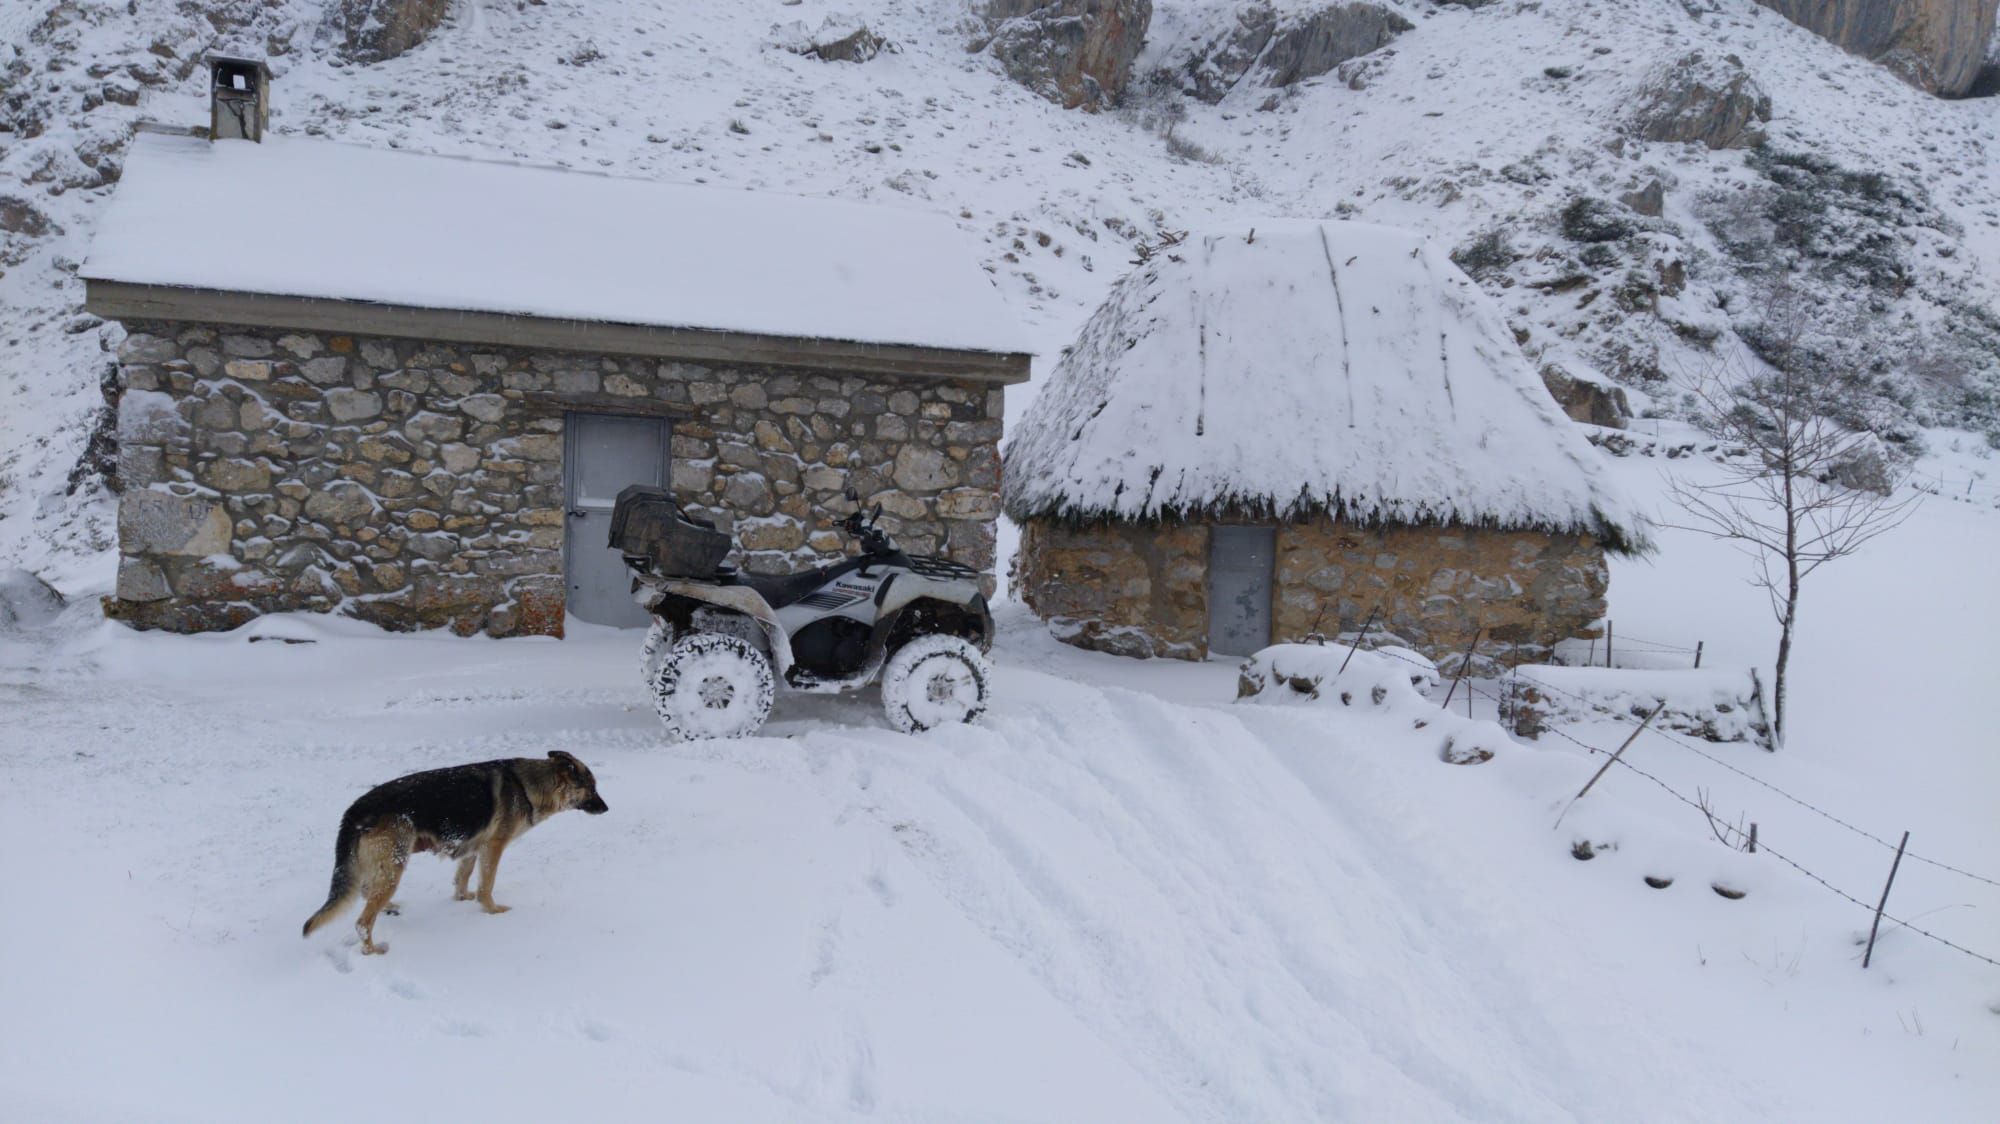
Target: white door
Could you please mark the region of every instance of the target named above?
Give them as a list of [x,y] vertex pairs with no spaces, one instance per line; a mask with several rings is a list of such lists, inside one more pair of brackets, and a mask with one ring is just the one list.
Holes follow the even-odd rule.
[[645,627],[650,620],[630,595],[631,576],[618,553],[607,545],[610,519],[618,492],[632,484],[664,485],[668,478],[668,423],[665,419],[572,413],[567,417],[564,476],[568,502],[564,556],[567,586],[567,612],[584,621],[620,627]]

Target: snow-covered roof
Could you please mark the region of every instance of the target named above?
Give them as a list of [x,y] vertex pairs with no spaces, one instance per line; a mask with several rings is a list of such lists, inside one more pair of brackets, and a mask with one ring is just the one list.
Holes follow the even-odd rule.
[[1159,253],[1118,283],[1060,363],[1016,430],[1006,452],[1003,497],[1011,517],[1146,518],[1236,510],[1286,517],[1325,510],[1359,522],[1449,523],[1586,532],[1619,549],[1644,546],[1643,521],[1602,469],[1598,456],[1551,399],[1496,310],[1435,243],[1416,233],[1359,223],[1282,221],[1194,237]]
[[134,138],[115,196],[100,217],[83,275],[86,279],[598,322],[1015,354],[1031,350],[965,234],[943,214],[797,196],[616,178],[586,173],[280,137],[253,144],[142,132]]

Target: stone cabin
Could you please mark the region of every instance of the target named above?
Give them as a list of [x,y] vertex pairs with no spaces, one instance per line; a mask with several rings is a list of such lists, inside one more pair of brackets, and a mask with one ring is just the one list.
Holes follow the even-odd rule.
[[1606,607],[1606,552],[1646,550],[1643,522],[1553,401],[1494,309],[1437,245],[1415,233],[1353,223],[1282,221],[1192,239],[1154,256],[1119,283],[1064,357],[1009,441],[1003,477],[1004,509],[1022,528],[1012,587],[1061,639],[1083,647],[1145,658],[1246,654],[1273,642],[1361,629],[1374,613],[1374,636],[1391,635],[1437,659],[1454,656],[1483,628],[1482,651],[1538,655],[1560,639],[1592,634]]
[[189,631],[232,628],[266,611],[339,611],[395,629],[449,627],[461,633],[562,635],[566,615],[611,626],[645,623],[606,535],[611,499],[628,483],[666,483],[687,508],[737,535],[739,564],[752,572],[790,573],[845,545],[833,528],[851,483],[909,549],[942,554],[986,572],[994,567],[1003,387],[1027,379],[1029,356],[971,244],[945,216],[812,199],[679,185],[275,137],[214,140],[150,130],[136,137],[84,268],[89,310],[124,323],[118,412],[120,569],[107,614],[137,627]]

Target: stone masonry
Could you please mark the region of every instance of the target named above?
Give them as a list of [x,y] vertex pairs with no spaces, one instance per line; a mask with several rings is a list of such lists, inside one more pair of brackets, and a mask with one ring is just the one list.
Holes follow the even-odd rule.
[[671,418],[671,489],[684,506],[738,535],[740,564],[752,572],[791,573],[844,546],[832,523],[848,509],[841,490],[852,483],[909,551],[941,554],[986,572],[994,566],[1002,391],[988,382],[675,361],[229,326],[127,321],[119,411],[120,571],[108,614],[140,627],[192,631],[232,628],[266,611],[336,609],[396,630],[447,626],[460,633],[561,635],[564,597],[564,425],[569,410]]
[[[1446,526],[1359,527],[1322,517],[1277,526],[1272,640],[1300,640],[1316,627],[1327,636],[1360,628],[1372,610],[1378,610],[1375,628],[1453,666],[1477,629],[1483,628],[1482,655],[1509,649],[1528,659],[1561,639],[1593,635],[1605,609],[1608,572],[1603,549],[1587,536]],[[1207,656],[1207,524],[1098,522],[1078,526],[1036,519],[1023,529],[1013,586],[1060,637],[1078,646],[1130,656],[1199,659]]]

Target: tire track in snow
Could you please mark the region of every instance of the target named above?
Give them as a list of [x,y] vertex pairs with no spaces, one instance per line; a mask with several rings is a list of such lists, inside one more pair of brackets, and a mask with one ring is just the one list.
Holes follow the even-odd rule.
[[[1036,684],[1039,703],[1002,708],[993,731],[953,731],[934,758],[877,755],[870,794],[883,818],[926,827],[904,850],[942,892],[1078,1014],[1198,1116],[1214,1119],[1278,1118],[1309,1104],[1317,1115],[1485,1119],[1563,1118],[1559,1100],[1518,1080],[1474,1079],[1447,1052],[1492,1055],[1495,1043],[1524,1039],[1491,1034],[1477,993],[1455,975],[1437,1003],[1473,1029],[1430,1042],[1439,1021],[1383,980],[1383,962],[1445,955],[1422,931],[1381,924],[1372,949],[1344,925],[1341,911],[1360,905],[1371,924],[1409,910],[1379,873],[1349,856],[1369,850],[1223,712],[1165,705],[1147,695]],[[1262,823],[1267,831],[1245,834],[1244,823]]]

